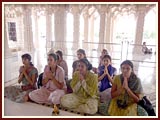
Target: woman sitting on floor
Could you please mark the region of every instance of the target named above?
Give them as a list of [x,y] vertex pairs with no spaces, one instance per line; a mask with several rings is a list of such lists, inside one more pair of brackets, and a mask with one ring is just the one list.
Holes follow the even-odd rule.
[[64,77],[65,77],[64,72],[64,71],[61,67],[57,65],[57,55],[53,53],[52,53],[48,55],[48,65],[46,65],[44,70],[42,84],[44,85],[39,89],[35,90],[30,93],[29,96],[31,100],[38,103],[55,104],[60,104],[60,99],[66,92],[67,86],[66,88],[66,83]]
[[20,67],[19,73],[19,77],[18,81],[19,85],[21,82],[22,84],[21,86],[17,85],[19,86],[13,86],[5,87],[4,93],[5,97],[6,97],[13,101],[18,102],[24,102],[28,101],[28,96],[29,92],[34,91],[32,90],[36,89],[36,83],[38,75],[38,71],[37,70],[33,65],[31,62],[31,56],[29,54],[26,54],[22,55],[22,61],[24,65]]
[[105,55],[102,59],[103,65],[101,65],[98,69],[99,73],[98,71],[98,77],[99,75],[98,79],[100,82],[99,90],[100,100],[101,102],[105,102],[107,100],[111,99],[111,89],[113,81],[114,68],[112,67],[111,62],[111,57],[109,55]]
[[98,76],[90,71],[92,68],[92,66],[86,58],[84,58],[79,60],[79,66],[78,70],[80,71],[76,71],[73,76],[73,78],[70,84],[71,84],[72,90],[73,88],[73,93],[69,94],[63,96],[61,100],[61,104],[62,106],[71,110],[83,113],[94,114],[97,112],[98,108],[98,101],[97,97],[98,87]]
[[[75,60],[72,65],[73,70],[72,74],[73,76],[74,72],[78,71],[79,66],[78,68],[79,62],[79,60],[87,57],[86,56],[85,50],[81,49],[78,49],[77,52],[77,56],[78,60]],[[67,93],[72,93],[73,91],[70,85],[70,83],[72,79],[68,79],[70,80],[66,81],[67,87]]]
[[117,116],[144,116],[148,115],[147,113],[141,106],[137,105],[142,96],[142,87],[140,79],[136,76],[133,70],[133,64],[131,61],[127,60],[123,62],[122,61],[121,68],[122,74],[115,76],[112,87],[111,91],[111,95],[112,97],[111,101],[106,101],[106,103],[101,103],[99,107],[99,112],[104,115]]

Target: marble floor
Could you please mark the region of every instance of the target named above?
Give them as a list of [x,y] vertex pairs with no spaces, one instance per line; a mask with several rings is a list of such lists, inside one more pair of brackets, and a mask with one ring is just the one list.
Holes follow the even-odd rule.
[[[121,58],[121,52],[113,52],[115,53],[111,53],[112,59],[112,63],[117,69],[119,74],[120,72],[120,67],[119,69],[120,64],[123,60],[124,59],[128,59],[132,60],[134,64],[134,68],[135,72],[141,80],[144,92],[144,93],[151,101],[154,107],[156,112],[158,112],[157,110],[158,102],[157,104],[158,99],[157,94],[158,96],[158,76],[157,72],[158,70],[157,66],[158,66],[156,54],[146,55],[142,54],[144,53],[134,54],[128,53],[126,58]],[[39,115],[46,116],[51,116],[51,108],[48,108],[44,106],[40,106],[36,104],[32,103],[25,103],[21,104],[15,103],[6,99],[4,99],[4,115],[7,116],[41,116]],[[14,65],[13,70],[6,65],[4,66],[5,76],[5,82],[4,86],[5,85],[12,82],[12,84],[14,84],[13,79],[16,79],[16,76],[18,76],[18,69],[21,64],[21,55],[25,52],[18,52],[13,55],[17,58],[13,58],[12,62],[17,60]],[[47,59],[46,50],[40,49],[42,50],[37,50],[30,54],[32,55],[32,60],[34,64],[38,69],[39,73],[43,72],[44,67],[47,63]],[[64,58],[67,62],[69,70],[69,78],[73,77],[72,76],[72,65],[73,61],[77,59],[76,56],[76,51],[72,50],[68,50],[68,51],[64,53]],[[93,65],[95,67],[99,66],[98,65],[98,57],[100,56],[100,52],[98,52],[93,50],[91,51],[86,51],[87,56],[89,60]],[[6,82],[6,78],[9,79],[8,75],[8,71],[10,68],[11,73],[14,73],[14,77]],[[61,115],[68,116],[75,116],[76,114],[71,113],[63,111]],[[5,61],[10,58],[5,58]]]
[[[4,109],[4,115],[7,116],[21,116],[19,117],[26,116],[47,116],[52,117],[52,114],[53,108],[45,106],[44,106],[37,104],[29,102],[23,103],[24,104],[20,103],[16,103],[5,98],[4,103],[4,108],[10,108],[8,109]],[[69,116],[82,116],[74,113],[73,113],[62,110],[60,110],[60,114],[57,116],[64,116],[62,115]]]

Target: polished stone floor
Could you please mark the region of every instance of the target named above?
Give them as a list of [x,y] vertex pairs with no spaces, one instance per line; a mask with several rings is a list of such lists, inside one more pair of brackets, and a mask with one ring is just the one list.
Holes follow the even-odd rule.
[[[124,59],[128,59],[133,61],[134,65],[134,70],[135,72],[141,80],[143,86],[144,94],[148,96],[148,97],[151,101],[156,111],[157,111],[158,100],[157,96],[158,84],[158,78],[157,69],[158,71],[157,59],[156,54],[146,55],[142,53],[136,54],[132,54],[130,53],[126,55],[122,55],[126,57],[124,58],[121,57],[121,52],[113,52],[115,53],[111,53],[112,59],[112,63],[117,69],[119,74],[120,72],[120,67],[119,69],[120,64]],[[51,109],[46,108],[41,106],[42,107],[38,107],[38,105],[34,105],[33,103],[28,103],[22,104],[14,103],[6,99],[5,98],[4,107],[4,115],[9,116],[21,116],[19,115],[26,116],[33,116],[40,115],[39,112],[40,109],[43,109],[42,115],[45,116],[51,115],[50,114]],[[12,54],[12,57],[5,58],[4,61],[5,62],[4,69],[4,79],[5,85],[12,82],[14,80],[16,80],[18,73],[19,66],[22,65],[21,60],[21,55],[25,52],[19,52]],[[39,73],[43,72],[44,67],[47,63],[47,60],[46,49],[39,49],[41,50],[37,50],[30,54],[32,55],[32,60],[34,64],[38,69]],[[72,76],[72,65],[73,61],[77,59],[76,54],[76,50],[69,50],[64,52],[64,58],[67,62],[69,70],[69,78],[73,77]],[[100,56],[100,52],[98,52],[94,50],[90,51],[86,50],[87,57],[94,67],[98,67],[98,57]],[[75,116],[75,114],[67,113],[69,112],[62,112],[64,116],[71,115]],[[12,60],[12,64],[8,64],[11,62]],[[12,67],[9,66],[12,65]]]

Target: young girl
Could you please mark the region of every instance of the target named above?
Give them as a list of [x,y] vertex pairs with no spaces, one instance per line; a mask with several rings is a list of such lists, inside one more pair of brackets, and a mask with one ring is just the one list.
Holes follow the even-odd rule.
[[18,82],[19,84],[22,83],[22,85],[5,87],[5,92],[4,90],[5,97],[6,97],[13,101],[18,102],[24,102],[28,101],[28,96],[29,92],[34,91],[32,90],[36,89],[36,83],[38,75],[38,71],[37,70],[33,65],[31,61],[31,56],[29,54],[25,54],[23,55],[22,56],[22,61],[24,65],[20,67],[19,73],[19,77]]
[[99,67],[98,72],[99,70],[98,77],[99,75],[98,79],[100,82],[100,86],[99,91],[100,93],[99,92],[100,96],[100,100],[101,102],[105,102],[107,100],[111,99],[111,87],[113,82],[112,77],[113,77],[114,69],[111,64],[111,57],[109,55],[105,55],[102,59],[103,63],[103,65]]
[[66,83],[64,77],[65,77],[64,72],[64,71],[61,67],[57,65],[57,58],[56,54],[52,53],[48,55],[48,66],[47,64],[44,70],[42,84],[44,85],[39,89],[35,90],[30,93],[29,96],[31,100],[36,102],[39,103],[56,104],[60,104],[60,99],[66,92],[67,86],[66,88]]

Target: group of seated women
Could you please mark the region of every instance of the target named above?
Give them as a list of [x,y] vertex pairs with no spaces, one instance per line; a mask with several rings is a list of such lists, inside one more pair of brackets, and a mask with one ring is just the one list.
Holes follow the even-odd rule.
[[148,116],[147,112],[140,106],[136,103],[141,99],[143,94],[141,82],[139,78],[135,74],[133,70],[133,64],[130,60],[126,60],[122,62],[120,66],[122,74],[117,75],[115,67],[112,66],[111,57],[105,49],[102,52],[100,59],[100,63],[98,68],[93,68],[91,63],[89,62],[83,49],[78,49],[77,54],[78,60],[74,61],[72,66],[73,70],[72,79],[68,81],[68,67],[65,60],[63,60],[63,56],[62,51],[58,51],[54,53],[49,53],[47,59],[49,64],[45,66],[42,79],[42,87],[37,89],[36,85],[38,74],[37,68],[31,63],[31,55],[27,54],[22,55],[23,66],[20,67],[19,74],[18,83],[22,84],[19,86],[10,86],[6,87],[4,92],[5,96],[13,101],[18,102],[25,102],[30,100],[39,103],[55,104],[59,104],[65,108],[78,112],[90,114],[94,114],[98,112],[103,115],[114,116]]

